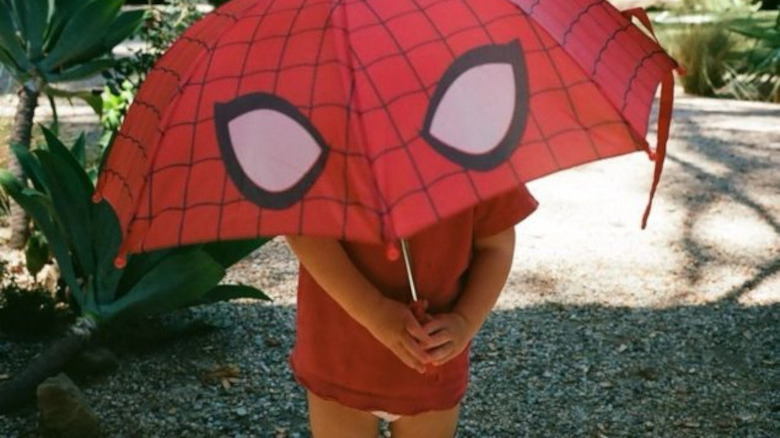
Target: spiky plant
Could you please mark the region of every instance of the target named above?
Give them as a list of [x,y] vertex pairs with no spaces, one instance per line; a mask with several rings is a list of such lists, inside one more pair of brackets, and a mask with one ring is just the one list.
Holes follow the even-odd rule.
[[[10,142],[29,149],[35,112],[40,95],[48,95],[52,101],[54,96],[72,96],[86,98],[95,108],[99,103],[99,97],[81,93],[69,93],[55,88],[55,84],[88,78],[103,70],[110,68],[114,62],[111,56],[112,48],[125,39],[141,25],[144,11],[121,12],[125,0],[0,0],[0,63],[16,81],[19,99]],[[12,235],[11,245],[17,248],[23,247],[27,239],[28,221],[23,209],[14,206],[11,213]],[[24,175],[18,161],[12,159],[9,167],[16,177],[24,182]]]

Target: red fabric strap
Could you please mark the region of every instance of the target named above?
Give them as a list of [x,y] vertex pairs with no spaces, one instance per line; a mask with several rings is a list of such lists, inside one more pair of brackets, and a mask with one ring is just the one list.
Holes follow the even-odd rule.
[[659,42],[654,32],[653,26],[646,12],[643,8],[638,7],[621,11],[621,12],[627,19],[636,18],[641,22],[654,38],[656,42]]
[[[666,155],[666,146],[669,138],[674,96],[674,79],[673,74],[671,71],[666,74],[661,83],[661,94],[658,120],[657,139],[657,144],[655,150],[651,152],[651,157],[655,162],[655,166],[652,184],[648,202],[642,220],[642,229],[646,228],[653,201],[661,176]],[[628,19],[637,18],[649,32],[656,42],[660,44],[653,28],[652,23],[646,12],[643,8],[632,8],[621,12]],[[681,74],[685,74],[684,70],[680,65],[675,69]]]
[[657,145],[652,157],[655,162],[655,169],[648,203],[642,219],[642,229],[646,228],[648,219],[651,209],[654,196],[659,183],[666,155],[666,146],[669,136],[672,117],[672,111],[674,95],[674,77],[670,70],[661,82],[661,94],[658,120],[657,141]]

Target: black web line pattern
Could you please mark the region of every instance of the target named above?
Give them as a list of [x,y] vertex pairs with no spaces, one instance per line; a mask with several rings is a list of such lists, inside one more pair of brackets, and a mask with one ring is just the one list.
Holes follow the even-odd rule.
[[[388,34],[406,62],[415,79],[426,96],[430,99],[431,95],[426,88],[424,83],[414,65],[409,58],[395,35],[387,28],[387,24],[367,2],[366,5],[371,11]],[[405,145],[403,149],[411,162],[416,176],[431,209],[438,222],[442,219],[441,215],[432,196],[419,168],[418,164],[409,150]],[[371,83],[380,100],[388,113],[390,112],[389,105],[381,96],[376,84],[368,76]],[[394,119],[390,119],[393,127],[400,141],[404,142],[402,133],[396,124]],[[478,196],[477,190],[469,177],[474,192]],[[434,28],[441,38],[441,35],[434,26]],[[387,214],[391,214],[393,206]],[[418,9],[420,5],[414,2]]]
[[[572,114],[576,117],[577,123],[587,133],[586,137],[593,153],[596,157],[601,158],[601,155],[591,136],[588,127],[583,122],[579,111],[576,110],[571,94],[572,85],[565,85],[565,82],[558,68],[553,68],[557,79],[562,86],[561,88],[566,94],[566,101]],[[555,66],[555,62],[550,54],[551,50],[545,51],[545,55],[551,65]],[[536,37],[540,40],[542,39],[536,26],[530,26]]]
[[[440,29],[436,25],[434,20],[429,16],[428,12],[425,8],[421,7],[418,1],[412,0],[422,15],[439,36],[442,43],[446,46],[452,60],[457,59],[457,54],[448,41],[447,37],[443,35]],[[461,171],[469,181],[469,185],[474,195],[479,202],[484,201],[470,172],[466,170]],[[485,25],[476,15],[475,18],[484,31]],[[420,79],[418,74],[417,78],[420,82],[421,87],[425,90],[425,86]],[[426,91],[426,95],[430,98],[431,94]],[[489,39],[491,38],[486,30],[485,32]],[[430,184],[435,184],[435,181]]]
[[[129,211],[130,215],[127,218],[128,222],[124,228],[124,232],[128,233],[132,231],[133,221],[134,216],[138,214],[138,208],[142,200],[144,192],[142,191],[137,198],[132,189],[132,184],[128,177],[132,177],[133,175],[113,169],[109,159],[102,170],[102,174],[108,176],[113,176],[113,179],[100,177],[105,181],[98,181],[108,186],[113,182],[114,184],[118,183],[122,185],[123,190],[127,191],[128,197],[123,204],[114,200],[114,205],[128,205],[135,208]],[[125,146],[132,146],[134,150],[140,152],[144,159],[144,163],[152,165],[153,157],[151,162],[147,153],[147,148],[142,146],[143,141],[129,133],[120,132],[126,140],[130,140],[129,143],[124,143]],[[187,40],[181,40],[183,41],[174,46],[171,51],[162,56],[156,67],[161,71],[172,70],[164,66],[167,56],[176,51],[187,51],[186,44]],[[143,172],[140,178],[139,187],[143,189],[151,183],[153,172]],[[162,137],[163,130],[158,124],[155,128],[157,135],[154,140],[159,142]],[[123,256],[122,252],[126,251],[127,236],[124,237],[119,256]],[[137,112],[137,107],[131,107],[128,113],[128,119],[134,111]],[[179,79],[176,84],[176,89],[181,91],[181,83]],[[117,212],[121,224],[123,217],[122,212]],[[196,31],[197,24],[193,26],[192,33]],[[138,94],[140,96],[145,87],[142,87]],[[174,76],[180,79],[181,77],[177,72]],[[132,168],[127,172],[132,173]],[[148,147],[153,147],[153,145],[148,145]],[[117,146],[115,144],[112,149]]]
[[[307,197],[303,197],[300,201],[298,227],[298,234],[304,234],[305,209]],[[320,69],[315,67],[313,77],[310,83],[309,94],[309,104],[313,107],[315,96],[315,90],[317,86],[317,76]],[[321,33],[316,55],[314,63],[319,65],[326,39],[328,34],[327,30],[323,30]],[[329,27],[333,16],[339,4],[332,4],[326,17],[324,27],[326,29]],[[349,199],[345,197],[342,207],[343,214],[346,218],[348,207],[346,203]],[[313,119],[313,108],[309,113],[309,120]],[[345,234],[344,228],[342,231],[342,238]],[[347,185],[347,180],[345,179],[343,184]],[[280,59],[280,66],[281,68],[282,59]]]
[[[180,216],[179,222],[177,242],[182,242],[182,234],[184,230],[184,224],[187,212],[186,204],[190,185],[190,181],[192,170],[192,166],[188,166],[186,179],[184,185],[184,192],[181,201],[183,210]],[[191,162],[194,156],[195,143],[197,130],[194,124],[189,131],[191,131],[189,149],[189,161]],[[149,208],[150,214],[154,215],[153,210],[154,205],[152,201],[152,197],[154,193],[153,178],[156,172],[154,170],[150,175],[149,185],[152,187],[149,191]],[[206,87],[202,87],[199,91],[195,111],[195,118],[197,119],[200,112],[203,95]],[[206,66],[205,73],[207,75],[211,68],[215,56],[217,52],[210,50]]]
[[[511,171],[516,184],[519,185],[523,184],[521,177],[512,160],[507,160],[507,164]],[[464,5],[474,19],[478,22],[483,23],[479,16],[473,8],[469,3],[465,2]],[[483,32],[488,39],[492,44],[496,44],[497,42],[490,33],[484,25],[482,28]],[[531,50],[527,51],[524,48],[524,55],[535,51]],[[486,24],[489,24],[495,21],[497,19],[488,20]],[[529,96],[529,101],[535,93],[531,92]],[[542,46],[541,42],[540,40],[539,45]]]
[[[242,87],[242,81],[251,79],[255,75],[274,74],[273,90],[279,86],[285,72],[300,68],[313,70],[308,92],[308,104],[296,101],[296,106],[310,117],[318,110],[328,108],[343,109],[346,120],[343,137],[347,144],[335,147],[330,151],[343,157],[344,176],[348,174],[351,159],[365,160],[370,168],[396,151],[405,151],[418,180],[416,187],[387,202],[379,199],[379,206],[351,199],[349,182],[344,182],[342,198],[312,194],[304,197],[295,207],[300,209],[297,227],[299,233],[306,233],[304,208],[306,203],[313,201],[329,201],[340,205],[342,221],[341,236],[346,236],[350,206],[372,211],[381,227],[394,207],[415,194],[423,194],[435,217],[441,219],[435,200],[429,190],[439,182],[464,174],[476,198],[483,199],[469,169],[455,169],[430,177],[427,184],[409,147],[420,141],[419,135],[409,138],[393,117],[393,104],[418,94],[430,97],[437,83],[426,84],[416,66],[409,56],[415,50],[442,43],[453,60],[458,55],[450,43],[451,39],[463,33],[481,29],[489,42],[498,43],[490,29],[505,20],[528,19],[540,47],[525,53],[544,52],[561,86],[531,91],[530,97],[563,90],[572,113],[580,126],[546,133],[534,114],[530,112],[529,121],[536,128],[536,135],[530,144],[545,143],[552,161],[560,168],[550,144],[556,137],[577,131],[583,131],[596,157],[600,156],[589,130],[611,124],[626,124],[623,120],[601,122],[586,126],[572,101],[570,90],[577,85],[591,83],[589,79],[566,83],[551,55],[551,50],[563,50],[576,26],[581,25],[589,14],[604,3],[597,1],[582,5],[563,34],[561,45],[544,45],[551,38],[543,38],[533,20],[533,12],[543,1],[537,0],[530,7],[531,14],[527,15],[516,5],[517,12],[484,18],[480,9],[466,1],[438,0],[427,2],[415,0],[398,0],[401,12],[383,17],[381,12],[368,2],[346,0],[335,3],[329,1],[299,1],[295,7],[281,7],[274,1],[267,2],[265,11],[259,11],[256,5],[247,7],[239,14],[217,11],[212,15],[225,18],[238,25],[247,20],[257,20],[255,30],[248,41],[234,41],[224,44],[188,34],[181,41],[202,47],[207,59],[203,79],[185,78],[171,65],[159,64],[152,69],[176,80],[175,100],[184,95],[189,87],[196,87],[198,96],[194,119],[158,127],[163,135],[178,127],[190,129],[189,160],[184,163],[155,163],[151,172],[144,176],[149,188],[140,193],[148,200],[147,214],[136,215],[135,220],[150,224],[164,212],[181,211],[178,240],[181,244],[187,210],[207,205],[220,207],[215,236],[220,237],[220,226],[225,208],[242,200],[227,200],[228,173],[222,173],[221,202],[188,202],[193,166],[219,157],[194,159],[199,124],[213,121],[213,116],[202,113],[205,89],[212,84],[223,81],[234,82],[236,96]],[[373,28],[386,32],[395,45],[395,50],[363,63],[355,47],[348,47],[352,61],[324,56],[323,48],[329,32],[341,32],[348,42],[355,32]],[[356,151],[351,148],[352,124],[375,111],[388,114],[397,142],[385,146],[381,152]],[[405,62],[417,84],[416,88],[387,98],[371,74],[371,69],[392,58]],[[154,191],[154,174],[188,166],[181,205],[164,205],[156,211],[152,198]],[[318,75],[322,68],[344,69],[354,76],[341,101],[319,101],[315,98]],[[421,16],[427,20],[437,37],[406,46],[390,29],[389,23],[410,16]],[[283,38],[283,46],[276,68],[247,69],[252,45]],[[311,63],[285,64],[285,56],[292,39],[320,31],[318,49]],[[663,50],[648,51],[645,47],[645,55],[634,68],[623,91],[622,110],[628,109],[636,84],[647,87],[639,71],[652,61],[659,70],[664,69]],[[446,33],[436,25],[435,7],[446,7],[449,2],[462,3],[474,19],[473,23],[460,23],[456,29]],[[210,76],[213,61],[220,51],[238,45],[246,45],[240,72],[234,75]],[[363,6],[373,13],[374,21],[354,26],[338,26],[330,20],[336,8],[345,8]],[[322,28],[296,28],[296,20],[310,7],[332,5]],[[361,108],[353,103],[358,102],[354,73],[362,73],[378,104]],[[619,34],[631,30],[634,26],[621,23],[622,27],[616,27],[598,51],[592,69],[596,70],[612,45],[622,45]],[[262,34],[262,22],[270,17],[287,16],[290,12],[294,14],[286,34]],[[115,182],[133,203],[135,195],[127,175],[108,164],[104,170],[105,177]],[[125,148],[136,148],[147,162],[149,147],[130,130],[119,132]],[[165,109],[143,99],[139,99],[133,104],[145,108],[160,121],[164,120]],[[522,182],[521,174],[510,159],[507,163],[516,182]],[[257,230],[263,230],[262,209],[258,209]],[[605,26],[603,20],[590,20],[598,26]],[[606,16],[617,21],[616,16],[608,10]],[[407,10],[402,10],[405,5],[413,5]]]
[[[606,68],[611,68],[602,62],[600,58],[605,50],[612,44],[617,44],[622,50],[631,51],[632,47],[627,47],[622,40],[613,41],[620,32],[629,32],[629,36],[633,45],[640,46],[637,36],[640,40],[645,37],[637,28],[618,11],[613,7],[600,0],[595,0],[595,2],[583,6],[586,9],[575,15],[575,19],[567,25],[562,37],[561,45],[565,47],[569,46],[568,35],[573,32],[576,26],[584,24],[582,19],[586,16],[590,15],[592,9],[598,6],[605,11],[613,24],[622,28],[617,31],[606,28],[600,20],[594,19],[589,24],[597,26],[600,30],[609,35],[608,39],[604,41],[598,55],[593,61],[591,67],[591,74],[595,74],[599,67]],[[543,0],[536,0],[529,9],[529,14],[533,15],[537,7],[543,3]],[[665,65],[659,61],[656,62],[656,67],[661,70],[667,69]],[[627,106],[625,97],[619,106],[623,107]],[[646,91],[650,93],[654,92],[646,84],[642,84],[646,86]],[[627,89],[631,88],[632,84],[629,82]],[[667,54],[661,50],[660,51],[663,55]]]
[[[216,224],[216,231],[215,233],[219,239],[221,238],[222,228],[222,220],[224,212],[224,206],[219,206],[219,216]],[[230,178],[228,173],[225,172],[222,179],[222,199],[225,199]],[[252,35],[252,39],[255,38],[266,17],[265,15],[261,17],[258,17]],[[241,70],[245,71],[249,58],[251,52],[249,47],[247,47],[244,58],[242,62]],[[260,210],[257,216],[255,229],[259,231],[261,229],[262,221],[262,210]],[[237,96],[240,91],[243,78],[237,78],[234,96]],[[272,7],[274,3],[269,2],[266,12]]]

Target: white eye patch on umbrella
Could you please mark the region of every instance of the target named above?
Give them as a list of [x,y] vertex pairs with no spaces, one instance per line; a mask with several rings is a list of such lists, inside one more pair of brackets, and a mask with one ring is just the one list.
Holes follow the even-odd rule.
[[298,201],[312,185],[322,171],[327,158],[328,149],[324,140],[308,119],[287,101],[269,94],[257,93],[240,97],[225,104],[216,104],[215,109],[215,118],[220,146],[228,172],[236,186],[244,195],[262,207],[278,209],[286,208]]
[[528,110],[528,88],[526,67],[519,41],[507,44],[486,46],[471,50],[456,60],[445,73],[432,98],[425,118],[422,135],[437,151],[452,161],[468,169],[487,170],[494,168],[509,156],[517,147],[525,127]]

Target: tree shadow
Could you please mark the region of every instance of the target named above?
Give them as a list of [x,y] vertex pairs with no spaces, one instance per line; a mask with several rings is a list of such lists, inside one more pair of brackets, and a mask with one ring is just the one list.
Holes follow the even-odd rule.
[[[463,406],[459,437],[588,437],[592,436],[729,437],[768,437],[780,434],[780,309],[778,305],[745,307],[728,300],[700,306],[682,306],[663,309],[550,304],[494,311],[473,344],[471,385]],[[117,373],[89,380],[83,388],[94,409],[105,422],[108,436],[179,436],[183,434],[265,436],[308,436],[305,396],[292,377],[286,359],[294,340],[294,308],[256,303],[220,304],[169,317],[177,324],[191,317],[223,328],[180,340],[163,348],[118,350],[122,365]],[[206,377],[211,372],[232,363],[239,368],[239,376],[229,389]],[[36,414],[32,408],[7,419],[21,434],[34,431]]]
[[[675,110],[676,130],[673,137],[675,143],[668,156],[669,163],[677,166],[674,172],[666,171],[662,192],[685,211],[682,236],[679,243],[686,253],[685,278],[690,286],[697,285],[706,270],[733,263],[732,254],[709,242],[705,242],[697,234],[705,215],[718,205],[738,206],[752,213],[752,227],[769,227],[772,235],[765,243],[765,254],[749,268],[753,271],[750,277],[725,292],[725,299],[736,300],[778,272],[780,265],[780,252],[771,249],[773,240],[780,238],[780,225],[773,199],[761,199],[761,194],[751,194],[749,190],[777,187],[777,156],[780,133],[760,133],[737,131],[728,126],[722,127],[707,121],[718,115],[737,117],[743,123],[763,123],[767,120],[780,120],[780,108],[743,106],[721,110],[682,107]],[[769,144],[760,143],[769,139]]]
[[778,333],[778,306],[744,308],[729,301],[702,306],[661,309],[593,306],[576,307],[553,304],[494,312],[484,327],[472,352],[473,372],[472,384],[464,409],[464,418],[482,419],[478,430],[468,431],[467,436],[637,436],[692,437],[776,436],[780,431],[780,337]]

